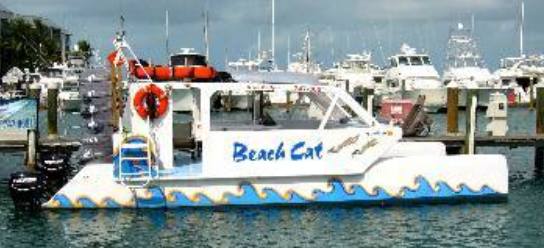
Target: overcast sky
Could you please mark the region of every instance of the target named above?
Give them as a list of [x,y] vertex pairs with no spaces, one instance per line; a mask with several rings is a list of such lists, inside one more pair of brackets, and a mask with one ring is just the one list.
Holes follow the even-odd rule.
[[[445,50],[449,29],[461,21],[470,26],[470,15],[475,15],[475,35],[479,39],[482,53],[489,67],[496,69],[501,57],[518,55],[518,40],[519,0],[304,0],[276,0],[276,56],[278,64],[283,67],[286,63],[287,47],[287,36],[291,37],[291,53],[300,50],[305,29],[309,28],[312,32],[315,59],[327,66],[334,61],[340,60],[346,53],[354,53],[367,50],[372,52],[374,62],[382,65],[385,58],[397,52],[403,42],[430,53],[435,63],[441,69],[445,55]],[[226,58],[233,60],[256,53],[258,30],[262,32],[262,47],[270,48],[271,0],[77,0],[0,0],[3,5],[15,12],[46,17],[65,27],[73,33],[73,40],[87,39],[104,54],[113,48],[111,42],[119,25],[119,15],[125,16],[129,42],[140,57],[151,58],[156,62],[165,62],[165,10],[170,12],[170,44],[171,50],[189,46],[203,52],[203,11],[207,9],[210,17],[211,60],[222,69]],[[544,9],[544,0],[525,0],[526,10],[525,41],[526,53],[542,53],[544,49],[544,29],[540,16]]]

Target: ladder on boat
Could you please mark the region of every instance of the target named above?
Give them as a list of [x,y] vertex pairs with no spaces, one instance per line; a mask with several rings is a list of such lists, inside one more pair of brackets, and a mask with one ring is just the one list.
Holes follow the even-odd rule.
[[[145,188],[154,178],[158,171],[155,164],[153,163],[151,155],[151,146],[148,138],[146,138],[144,143],[129,143],[121,144],[119,152],[119,156],[118,179],[121,184],[131,188]],[[123,171],[123,167],[131,168],[133,171]],[[133,154],[139,154],[137,155],[123,156],[124,153]],[[125,161],[129,164],[128,166],[124,165]],[[139,155],[141,153],[144,155]]]

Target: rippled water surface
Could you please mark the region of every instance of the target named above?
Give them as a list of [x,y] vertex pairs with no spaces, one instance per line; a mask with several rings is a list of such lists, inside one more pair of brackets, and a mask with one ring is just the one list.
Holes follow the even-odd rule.
[[[9,173],[20,168],[22,153],[1,154],[0,159],[0,247],[202,247],[389,247],[393,246],[408,247],[441,247],[445,246],[466,247],[542,247],[544,243],[544,180],[533,171],[533,148],[481,148],[478,152],[506,154],[510,169],[510,193],[508,202],[492,204],[423,205],[396,207],[356,207],[352,206],[280,208],[179,209],[173,210],[119,210],[45,211],[31,213],[14,210],[7,188]],[[511,132],[530,133],[534,131],[534,113],[524,110],[511,110],[510,124]],[[68,115],[60,127],[68,136],[85,135],[83,129],[77,127],[82,120],[76,115]],[[433,115],[436,123],[443,123],[444,115]],[[479,124],[481,131],[485,125],[483,116]],[[443,126],[436,125],[436,132],[442,132]]]

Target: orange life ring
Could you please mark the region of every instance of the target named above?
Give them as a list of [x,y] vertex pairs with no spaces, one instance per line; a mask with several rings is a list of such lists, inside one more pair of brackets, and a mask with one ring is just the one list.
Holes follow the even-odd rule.
[[[150,84],[139,89],[136,93],[133,100],[133,104],[135,109],[140,117],[144,119],[148,117],[152,119],[158,118],[164,115],[168,108],[168,99],[167,95],[161,88],[154,84]],[[151,112],[150,106],[148,106],[147,101],[150,99],[147,97],[154,97],[152,99],[155,103],[158,102],[158,106],[154,107],[154,112]]]

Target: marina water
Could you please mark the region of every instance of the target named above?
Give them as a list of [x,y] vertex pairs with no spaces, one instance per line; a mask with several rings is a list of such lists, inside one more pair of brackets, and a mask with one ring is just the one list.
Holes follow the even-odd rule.
[[[21,169],[23,153],[3,153],[0,157],[0,247],[120,247],[124,246],[143,247],[244,247],[252,246],[303,247],[420,247],[424,246],[437,247],[448,246],[465,247],[541,247],[544,243],[544,177],[538,176],[533,167],[533,148],[510,149],[502,148],[478,148],[479,153],[501,153],[507,156],[510,170],[508,202],[491,204],[480,203],[381,207],[331,206],[284,208],[175,209],[171,210],[116,210],[42,211],[31,213],[14,209],[7,187],[9,173]],[[524,109],[509,109],[510,134],[534,133],[535,113]],[[78,115],[66,114],[59,123],[60,133],[77,138],[86,131]],[[445,115],[433,115],[435,133],[444,132]],[[485,130],[485,114],[481,111],[478,123],[479,130]],[[459,123],[464,123],[463,112]]]

